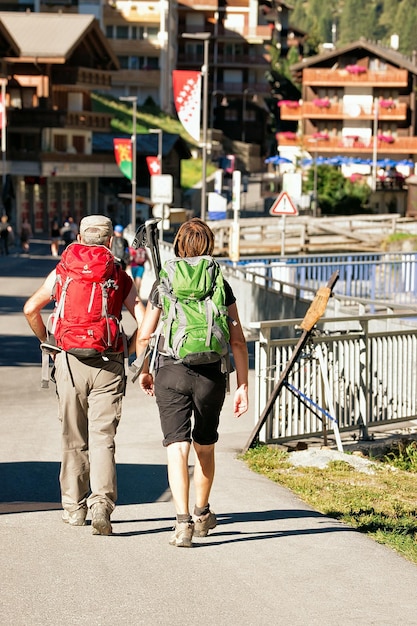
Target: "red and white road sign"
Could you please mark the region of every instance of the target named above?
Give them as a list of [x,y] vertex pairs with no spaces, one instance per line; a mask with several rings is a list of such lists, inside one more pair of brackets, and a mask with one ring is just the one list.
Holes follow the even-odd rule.
[[279,215],[298,215],[298,210],[291,198],[286,191],[282,191],[276,199],[270,209],[269,213],[274,216]]

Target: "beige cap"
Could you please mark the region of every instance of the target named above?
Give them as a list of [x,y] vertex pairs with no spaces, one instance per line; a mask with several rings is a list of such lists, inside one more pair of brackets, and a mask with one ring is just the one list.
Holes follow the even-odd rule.
[[101,236],[105,236],[110,238],[113,234],[113,226],[111,221],[108,217],[101,215],[90,215],[83,218],[80,223],[80,235],[83,236],[86,231],[93,232],[99,232]]

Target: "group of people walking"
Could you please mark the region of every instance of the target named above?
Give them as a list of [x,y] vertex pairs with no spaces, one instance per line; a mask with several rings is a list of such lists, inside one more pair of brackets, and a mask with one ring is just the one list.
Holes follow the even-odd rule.
[[[223,359],[193,362],[175,358],[163,349],[168,338],[162,330],[154,348],[155,353],[150,363],[150,346],[165,315],[165,303],[160,288],[163,271],[158,274],[145,307],[137,292],[143,272],[139,269],[129,275],[120,263],[113,263],[117,254],[108,255],[114,249],[114,241],[123,238],[123,232],[103,215],[91,215],[82,219],[75,244],[63,252],[62,260],[25,304],[24,313],[31,328],[46,352],[52,355],[62,429],[62,457],[60,479],[63,512],[62,519],[71,526],[84,526],[90,509],[93,535],[112,535],[111,515],[118,501],[115,458],[115,435],[120,418],[125,387],[125,344],[141,364],[138,377],[140,389],[146,394],[155,397],[160,416],[163,444],[167,451],[168,478],[175,509],[175,526],[168,543],[177,547],[191,547],[193,537],[203,537],[216,527],[217,520],[209,502],[215,469],[215,445],[218,439],[219,420],[225,397],[230,369],[223,369]],[[236,388],[234,392],[234,416],[239,417],[248,410],[248,351],[232,289],[226,281],[217,281],[223,295],[227,334],[236,373]],[[77,308],[86,300],[94,310],[98,290],[92,288],[87,298],[86,286],[103,266],[106,273],[102,288],[108,308],[106,346],[103,350],[96,342],[103,319],[86,318],[86,329],[65,318],[62,291],[57,285],[68,284],[65,275],[78,284],[72,297],[70,288],[66,288],[65,315],[80,318]],[[181,259],[210,260],[214,247],[214,236],[207,224],[197,217],[181,225],[174,242],[175,255]],[[123,306],[136,321],[137,329],[130,339],[125,343],[109,324],[109,320],[120,320]],[[42,316],[43,310],[54,297],[57,301],[54,341],[50,336]],[[195,453],[194,477],[195,503],[190,509],[189,455],[192,447]],[[143,254],[132,264],[133,252],[123,240],[120,249],[125,251],[132,269],[143,267]]]

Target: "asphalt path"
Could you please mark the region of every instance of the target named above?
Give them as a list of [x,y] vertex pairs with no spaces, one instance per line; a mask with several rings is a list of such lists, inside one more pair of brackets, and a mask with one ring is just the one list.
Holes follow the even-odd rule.
[[[239,420],[233,418],[231,408],[232,396],[226,397],[216,455],[217,468],[211,504],[218,517],[218,526],[206,538],[196,539],[192,549],[177,549],[167,544],[175,516],[167,481],[165,457],[155,402],[129,381],[117,438],[118,505],[112,517],[114,533],[111,537],[92,536],[90,522],[84,527],[73,528],[62,523],[58,481],[60,454],[60,431],[54,387],[40,389],[40,354],[37,340],[31,334],[21,311],[24,302],[55,264],[44,241],[33,242],[30,256],[0,257],[0,355],[1,397],[0,444],[0,618],[7,626],[132,625],[188,626],[203,623],[217,624],[308,626],[392,625],[417,625],[417,567],[387,548],[348,527],[309,508],[289,491],[250,471],[238,456],[254,425],[253,410]],[[250,398],[254,395],[254,374],[252,370]]]

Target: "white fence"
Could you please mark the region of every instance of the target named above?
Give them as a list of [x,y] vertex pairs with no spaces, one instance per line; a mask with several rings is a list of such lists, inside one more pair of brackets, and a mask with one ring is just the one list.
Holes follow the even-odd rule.
[[[332,431],[336,420],[340,432],[354,430],[363,438],[367,438],[371,427],[388,424],[417,418],[417,313],[399,316],[386,315],[335,318],[323,318],[318,325],[321,330],[312,339],[288,377],[288,383],[282,390],[260,435],[262,441],[268,443],[279,443],[290,440],[322,435],[324,431]],[[255,325],[261,335],[256,345],[255,361],[256,365],[255,416],[260,415],[297,342],[297,338],[273,340],[271,336],[273,329],[280,325],[295,326],[300,323],[302,319],[279,322],[262,322]]]

